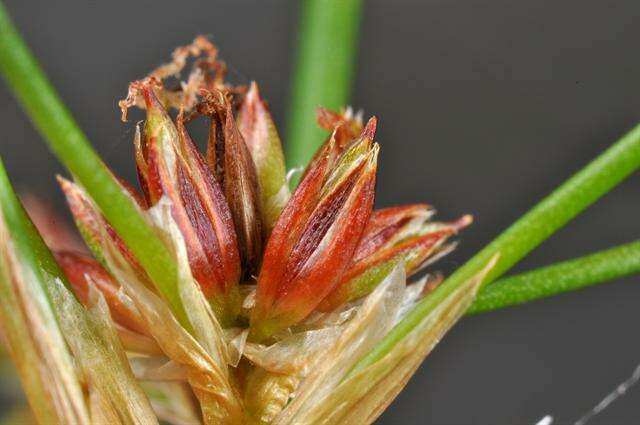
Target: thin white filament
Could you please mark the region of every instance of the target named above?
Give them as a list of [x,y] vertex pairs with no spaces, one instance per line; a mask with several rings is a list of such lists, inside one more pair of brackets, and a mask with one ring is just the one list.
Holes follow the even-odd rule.
[[595,416],[599,414],[616,400],[621,397],[640,380],[640,364],[634,370],[630,377],[616,387],[613,391],[608,394],[592,409],[575,422],[575,425],[584,425]]

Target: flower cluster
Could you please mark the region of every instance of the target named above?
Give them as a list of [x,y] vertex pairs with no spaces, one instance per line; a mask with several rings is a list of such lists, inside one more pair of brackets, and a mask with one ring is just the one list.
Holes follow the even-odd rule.
[[[366,123],[349,109],[339,112],[320,109],[316,121],[329,135],[304,171],[299,186],[291,193],[279,136],[256,82],[241,88],[225,83],[225,65],[217,57],[217,49],[201,36],[190,45],[175,50],[173,61],[130,85],[128,96],[121,103],[125,120],[128,108],[135,105],[147,110],[143,128],[137,127],[133,145],[141,194],[125,183],[121,184],[171,246],[181,270],[180,296],[185,305],[187,321],[182,323],[155,290],[150,278],[80,185],[60,177],[59,181],[80,231],[94,255],[59,249],[55,255],[81,301],[88,304],[96,288],[106,301],[136,376],[143,381],[185,382],[200,404],[200,416],[208,423],[237,423],[249,420],[261,423],[306,423],[332,395],[327,389],[338,389],[349,368],[404,315],[411,306],[440,282],[437,273],[408,286],[405,280],[455,247],[449,240],[472,221],[468,215],[452,222],[432,222],[433,209],[425,204],[373,209],[379,146],[375,141],[377,118],[370,118]],[[208,126],[206,154],[201,153],[186,129],[194,120],[205,120]],[[190,56],[195,58],[189,78],[173,88],[167,81],[179,75]],[[317,363],[320,352],[325,358],[323,368]],[[456,319],[448,317],[448,326]]]

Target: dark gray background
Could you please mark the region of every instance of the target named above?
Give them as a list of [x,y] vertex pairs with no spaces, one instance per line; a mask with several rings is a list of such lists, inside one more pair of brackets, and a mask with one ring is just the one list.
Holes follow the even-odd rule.
[[[378,192],[378,205],[426,201],[438,207],[441,218],[452,218],[469,211],[477,221],[463,236],[461,248],[438,266],[448,271],[460,264],[527,209],[640,120],[639,2],[635,1],[507,1],[490,0],[372,1],[366,2],[353,104],[380,118],[379,137],[382,146]],[[554,414],[558,423],[572,423],[632,372],[640,357],[638,330],[640,287],[631,279],[507,310],[464,319],[434,352],[378,423],[385,424],[532,424],[546,414]],[[125,94],[127,83],[166,59],[174,46],[188,42],[197,33],[211,34],[231,68],[231,77],[240,82],[258,80],[280,126],[284,122],[299,4],[292,1],[176,1],[168,2],[7,0],[7,7],[85,131],[108,163],[123,176],[133,179],[132,124],[121,125],[115,101]],[[619,244],[639,237],[638,176],[634,176],[536,251],[517,268],[523,270]],[[62,202],[53,178],[61,169],[5,88],[0,84],[1,154],[16,185]],[[619,401],[592,423],[627,424],[639,422],[640,388]]]

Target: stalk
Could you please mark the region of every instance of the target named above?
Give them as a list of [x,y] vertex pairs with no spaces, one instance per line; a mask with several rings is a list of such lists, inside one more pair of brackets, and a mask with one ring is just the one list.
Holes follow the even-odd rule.
[[517,275],[504,278],[486,286],[478,295],[466,314],[475,314],[521,304],[532,301],[606,282],[640,272],[640,240],[582,257],[559,263]]
[[477,275],[497,256],[496,263],[483,279],[482,286],[493,281],[507,271],[532,250],[585,209],[640,167],[640,124],[546,197],[455,272],[429,296],[423,300],[367,355],[352,369],[351,373],[362,369],[381,359],[391,348],[405,337],[435,308],[454,291],[470,279]]
[[315,125],[315,113],[318,106],[338,109],[345,106],[349,101],[355,66],[362,0],[306,0],[302,3],[297,54],[289,113],[286,144],[286,151],[289,168],[305,166],[326,136],[325,132]]
[[116,178],[102,161],[63,103],[11,21],[4,5],[0,1],[0,71],[30,118],[53,152],[87,191],[99,207],[104,215],[140,262],[160,291],[171,305],[179,320],[186,325],[186,316],[176,290],[177,278],[177,269],[173,256],[143,216],[134,201],[122,189]]

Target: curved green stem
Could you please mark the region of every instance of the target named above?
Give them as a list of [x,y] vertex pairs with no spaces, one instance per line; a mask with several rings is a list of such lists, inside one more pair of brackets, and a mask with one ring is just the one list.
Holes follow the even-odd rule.
[[486,286],[478,295],[466,314],[475,314],[512,306],[605,282],[640,272],[640,240],[617,247],[602,251],[586,256],[566,261],[517,275],[504,278]]
[[358,33],[362,0],[304,0],[302,5],[297,52],[297,56],[291,102],[289,108],[286,147],[287,159],[289,167],[305,166],[326,135],[315,123],[315,114],[317,106],[322,106],[335,109],[345,106],[349,100],[356,58]]
[[545,198],[455,272],[429,296],[422,301],[367,355],[356,365],[352,372],[363,368],[379,360],[414,329],[443,300],[459,287],[485,269],[492,259],[497,256],[497,262],[482,280],[483,285],[493,281],[507,271],[527,254],[590,205],[640,167],[640,126],[638,126]]
[[179,319],[186,324],[184,310],[179,300],[176,288],[177,278],[177,269],[172,255],[153,229],[146,221],[133,201],[121,187],[117,180],[95,151],[67,109],[15,28],[8,15],[4,6],[0,1],[0,71],[38,130],[47,142],[51,149],[66,167],[90,194],[105,216],[140,262],[161,292],[172,306]]

